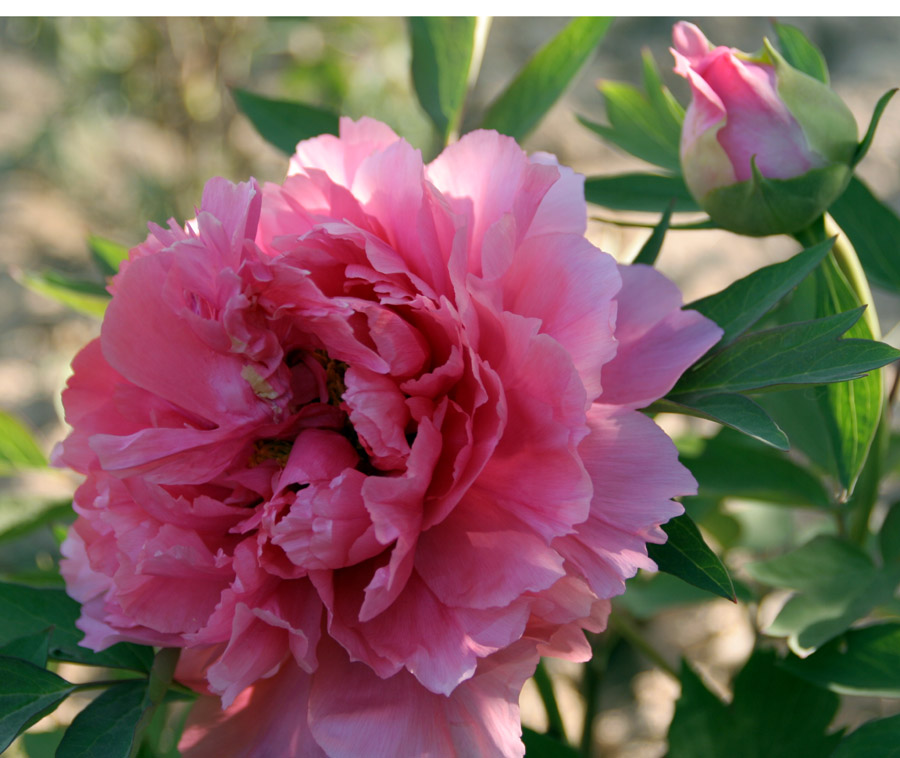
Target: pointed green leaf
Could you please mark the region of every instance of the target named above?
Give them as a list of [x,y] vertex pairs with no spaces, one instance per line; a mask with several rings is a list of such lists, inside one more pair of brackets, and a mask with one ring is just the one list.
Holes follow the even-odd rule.
[[667,542],[661,545],[648,544],[648,554],[657,564],[659,570],[673,575],[695,586],[717,595],[736,602],[734,588],[729,574],[715,553],[708,547],[694,522],[684,513],[662,526],[668,537]]
[[75,686],[43,668],[15,658],[0,657],[0,753],[6,750],[16,736],[45,715],[51,712],[74,690]]
[[839,698],[832,693],[814,686],[778,667],[773,651],[757,650],[735,678],[733,701],[727,706],[711,693],[685,662],[682,667],[682,691],[668,735],[669,758],[806,758],[820,758],[830,755],[842,734],[826,735],[826,731],[839,706]]
[[773,22],[782,55],[789,64],[800,71],[826,84],[830,82],[826,63],[824,57],[817,47],[810,42],[800,29],[791,25]]
[[46,667],[49,651],[51,630],[48,629],[41,633],[16,639],[0,647],[0,656],[20,659],[42,668]]
[[661,249],[666,233],[669,227],[672,213],[676,202],[671,200],[658,225],[656,226],[648,239],[641,248],[637,256],[632,262],[634,264],[643,264],[652,266],[655,262]]
[[41,589],[13,584],[0,583],[0,644],[5,644],[17,638],[39,633],[48,628],[52,628],[50,658],[94,665],[143,671],[147,671],[152,663],[153,648],[127,643],[119,643],[96,654],[78,644],[84,634],[74,626],[80,612],[80,606],[61,589]]
[[798,507],[828,507],[830,503],[829,495],[818,478],[781,453],[751,442],[732,433],[723,432],[708,441],[702,453],[696,457],[683,457],[682,461],[698,481],[699,491],[702,496],[714,498],[738,497]]
[[88,244],[91,254],[104,276],[112,276],[116,274],[122,261],[127,260],[129,253],[129,249],[119,244],[92,234],[88,239]]
[[580,123],[603,138],[626,152],[654,165],[675,173],[680,173],[679,142],[660,129],[656,112],[641,92],[628,84],[616,82],[604,82],[599,86],[605,99],[607,116],[610,126],[599,124],[581,116],[576,117]]
[[101,284],[89,281],[75,280],[58,273],[51,271],[41,273],[17,271],[12,271],[14,278],[23,286],[37,293],[55,300],[83,314],[97,318],[102,318],[111,296]]
[[239,108],[249,119],[261,136],[271,144],[289,155],[294,153],[299,142],[322,134],[338,134],[339,124],[338,116],[324,109],[296,102],[268,98],[240,89],[233,89],[232,93]]
[[830,758],[900,758],[900,714],[890,717],[868,722],[859,727],[851,734],[843,739],[835,751],[831,754]]
[[680,395],[677,401],[664,398],[651,406],[650,410],[679,413],[711,420],[733,429],[780,450],[788,450],[790,446],[787,436],[762,407],[746,396],[732,393],[721,393],[702,395]]
[[805,660],[791,656],[782,663],[783,667],[792,673],[817,685],[842,694],[861,695],[879,697],[900,698],[900,624],[880,624],[848,631],[824,645]]
[[4,411],[0,411],[0,475],[6,475],[21,469],[32,468],[44,468],[49,465],[45,456],[29,430],[18,420]]
[[414,87],[419,101],[445,142],[450,134],[458,129],[467,88],[467,83],[474,46],[476,19],[469,17],[416,17],[408,19],[412,48],[412,61],[411,65]]
[[[815,395],[827,430],[839,481],[845,490],[852,492],[864,465],[882,415],[883,392],[881,371],[874,370],[864,377],[852,381],[815,388]],[[827,317],[849,311],[859,306],[859,300],[833,258],[829,256],[816,273],[817,287],[816,316]],[[872,340],[873,334],[865,319],[859,319],[846,333],[845,337]]]
[[667,88],[663,84],[656,62],[651,52],[646,48],[642,50],[642,68],[644,88],[649,101],[658,117],[660,128],[669,133],[676,143],[680,143],[680,136],[685,113],[684,109]]
[[67,730],[56,752],[56,758],[129,758],[132,754],[136,728],[143,713],[147,685],[145,680],[124,682],[113,686],[102,693],[77,715]]
[[727,345],[757,322],[821,263],[833,245],[832,240],[811,247],[783,262],[764,267],[733,283],[723,290],[689,304],[686,308],[698,311],[712,320],[723,329],[724,333],[716,347]]
[[696,212],[701,210],[687,189],[681,177],[641,173],[591,177],[585,181],[585,197],[588,202],[616,210],[648,211],[661,213],[665,211],[671,202],[675,201],[674,212]]
[[889,102],[899,89],[893,88],[885,93],[879,100],[875,107],[871,121],[863,140],[859,143],[851,165],[854,166],[858,165],[868,152],[874,139],[876,129],[886,107]]
[[861,180],[853,176],[841,197],[830,206],[829,211],[851,242],[867,275],[872,282],[896,294],[900,292],[900,217],[890,208],[879,200]]
[[900,352],[885,344],[864,339],[838,339],[863,315],[861,308],[825,318],[788,325],[745,335],[686,373],[671,393],[672,399],[678,401],[678,395],[687,393],[738,392],[790,384],[815,384],[855,379],[900,357]]
[[489,107],[480,127],[487,129],[494,129],[521,141],[539,122],[561,95],[587,60],[604,35],[612,19],[597,17],[577,18],[568,24],[558,35],[535,54],[506,89]]

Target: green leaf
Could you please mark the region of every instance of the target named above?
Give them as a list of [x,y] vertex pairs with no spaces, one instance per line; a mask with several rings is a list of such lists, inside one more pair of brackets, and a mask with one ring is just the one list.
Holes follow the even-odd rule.
[[144,703],[147,686],[143,679],[114,685],[102,693],[77,715],[66,732],[57,750],[56,758],[130,758],[135,736],[135,730],[144,710]]
[[48,271],[41,273],[13,270],[13,277],[23,286],[39,294],[57,301],[83,314],[97,318],[102,318],[111,297],[102,285],[94,282],[72,279],[56,272]]
[[550,736],[532,730],[527,727],[522,727],[522,739],[525,745],[527,758],[578,758],[579,754],[573,747]]
[[458,130],[466,93],[468,77],[474,46],[476,19],[469,17],[416,17],[408,19],[412,48],[412,61],[411,65],[414,87],[419,101],[445,143],[451,133]]
[[17,638],[39,633],[52,627],[49,656],[54,659],[114,668],[122,668],[144,672],[149,670],[153,655],[153,648],[127,643],[119,643],[97,654],[78,645],[84,634],[75,627],[75,622],[80,613],[80,606],[61,589],[41,589],[12,584],[0,583],[0,644],[5,644]]
[[859,695],[878,697],[900,698],[900,624],[880,624],[848,631],[824,645],[806,659],[790,657],[783,662],[783,667],[792,673],[817,685],[842,694]]
[[618,175],[590,177],[585,181],[585,195],[586,201],[612,209],[655,212],[664,213],[673,199],[675,202],[674,212],[696,212],[701,210],[689,193],[681,177],[642,173],[631,173]]
[[671,393],[672,400],[678,400],[677,396],[685,393],[738,392],[792,384],[817,384],[855,379],[900,357],[900,352],[885,344],[864,339],[839,339],[862,315],[862,307],[854,310],[825,318],[797,323],[745,335],[684,374]]
[[19,638],[0,647],[0,656],[20,659],[42,668],[46,667],[48,657],[51,631],[47,629],[42,633],[30,636]]
[[661,545],[648,544],[648,554],[657,564],[659,570],[673,575],[695,586],[717,595],[736,602],[735,592],[730,576],[718,557],[706,544],[697,527],[687,514],[683,514],[661,526],[668,536],[667,542]]
[[0,541],[13,540],[53,521],[71,521],[74,515],[71,500],[61,501],[52,501],[21,498],[0,498]]
[[658,117],[658,127],[668,134],[670,142],[673,137],[676,143],[680,143],[680,137],[685,110],[664,85],[654,58],[649,49],[642,49],[642,69],[644,88],[648,99]]
[[724,432],[709,441],[699,457],[685,457],[681,459],[698,481],[700,495],[713,498],[736,497],[799,507],[806,506],[825,508],[830,506],[830,497],[818,478],[781,453]]
[[487,129],[493,129],[520,140],[524,138],[550,109],[585,63],[604,35],[613,19],[596,17],[574,19],[555,37],[533,56],[508,87],[489,107],[480,127]]
[[91,254],[104,276],[112,276],[116,274],[122,261],[127,260],[129,253],[129,249],[112,241],[92,234],[88,239],[88,244]]
[[340,117],[324,109],[296,102],[273,99],[258,95],[242,89],[234,88],[232,93],[239,108],[249,119],[261,136],[271,144],[289,155],[294,153],[299,142],[322,134],[338,134]]
[[[816,388],[815,394],[826,427],[838,478],[844,490],[852,492],[864,465],[881,419],[883,400],[882,375],[880,371],[873,371],[866,376],[853,381]],[[859,300],[833,258],[829,256],[816,273],[817,290],[816,314],[819,318],[849,311],[859,306]],[[865,319],[860,319],[845,333],[847,338],[873,339],[873,334]]]
[[896,294],[900,292],[900,219],[894,211],[878,199],[860,179],[853,177],[842,195],[828,210],[849,239],[858,256],[868,278],[874,283]]
[[781,450],[787,450],[790,446],[788,438],[762,407],[746,396],[732,393],[719,393],[715,394],[680,395],[676,401],[665,398],[653,404],[649,410],[663,412],[671,412],[709,419],[747,435],[752,438]]
[[48,466],[48,462],[40,447],[34,439],[30,431],[17,419],[4,411],[0,411],[0,475],[6,475],[21,469],[32,468],[44,468]]
[[880,550],[883,560],[887,563],[900,561],[900,503],[895,502],[887,514],[879,532],[879,540]]
[[662,218],[640,250],[637,256],[632,262],[634,264],[643,264],[652,266],[655,262],[661,249],[664,239],[670,223],[671,217],[675,203],[673,199],[663,214]]
[[865,723],[848,736],[844,738],[829,758],[900,758],[900,714],[890,717]]
[[851,165],[856,166],[865,156],[869,150],[874,139],[876,129],[886,107],[889,102],[899,89],[893,88],[885,93],[879,100],[875,107],[871,121],[863,140],[858,145]]
[[805,657],[829,640],[845,631],[859,619],[865,616],[876,606],[891,600],[900,579],[900,566],[893,565],[880,571],[861,549],[835,537],[822,535],[784,556],[749,564],[744,568],[754,579],[776,587],[794,590],[797,594],[793,595],[765,631],[772,636],[787,637],[789,646],[795,654]]
[[712,320],[723,329],[724,333],[716,348],[729,344],[757,322],[821,263],[833,245],[832,240],[811,247],[786,261],[761,268],[733,283],[723,290],[689,304],[686,308],[698,311]]
[[773,24],[778,40],[781,53],[791,66],[827,85],[829,81],[829,76],[825,60],[818,48],[809,41],[800,29],[791,25],[774,22]]
[[[715,596],[704,590],[683,581],[671,574],[642,572],[627,581],[625,593],[614,600],[614,607],[624,607],[631,615],[640,620],[649,619],[661,611],[676,607],[714,600]],[[735,581],[734,585],[737,596],[744,601],[752,601],[752,596],[746,588]]]
[[829,756],[842,735],[825,733],[839,706],[839,698],[834,694],[807,683],[777,666],[774,652],[757,650],[734,680],[734,700],[727,706],[710,692],[685,662],[682,667],[682,691],[668,735],[669,749],[668,758],[815,758]]
[[75,686],[43,668],[15,658],[0,657],[0,753],[6,750],[16,736],[45,715],[51,712],[74,690]]

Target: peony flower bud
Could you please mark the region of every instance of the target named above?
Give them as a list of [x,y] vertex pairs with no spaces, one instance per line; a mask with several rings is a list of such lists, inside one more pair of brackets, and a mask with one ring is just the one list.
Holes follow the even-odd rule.
[[753,56],[725,46],[713,47],[696,25],[680,21],[673,28],[675,71],[690,81],[693,96],[684,118],[681,140],[681,163],[686,184],[697,201],[718,225],[739,233],[756,236],[796,232],[810,225],[842,192],[850,178],[857,142],[857,126],[849,109],[827,85],[793,68],[766,40],[763,49]]

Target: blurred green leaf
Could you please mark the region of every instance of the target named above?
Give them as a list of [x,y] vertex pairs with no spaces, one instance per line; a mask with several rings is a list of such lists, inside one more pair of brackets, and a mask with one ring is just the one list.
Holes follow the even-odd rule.
[[480,126],[486,129],[494,129],[521,141],[539,122],[561,95],[592,53],[603,37],[611,22],[612,18],[587,17],[574,19],[555,37],[537,52],[518,74],[514,80],[489,107]]
[[0,583],[0,644],[5,644],[18,638],[42,632],[48,628],[52,628],[49,656],[54,659],[114,668],[122,668],[144,672],[149,670],[153,655],[153,648],[127,643],[119,643],[98,653],[83,648],[78,643],[84,634],[74,626],[81,607],[62,590],[52,589],[41,589],[19,585]]
[[860,179],[853,177],[841,197],[830,207],[829,211],[851,242],[867,275],[872,282],[896,294],[900,292],[900,219],[894,211],[878,199]]
[[528,758],[578,758],[579,754],[573,747],[550,736],[532,730],[527,727],[522,727],[522,739],[526,748],[526,754]]
[[[648,619],[660,612],[671,608],[714,600],[716,596],[707,591],[686,582],[671,574],[642,572],[626,581],[626,590],[624,594],[614,599],[614,607],[624,607],[631,615],[640,620]],[[738,598],[747,602],[753,599],[747,588],[734,580],[734,587]]]
[[40,447],[34,439],[30,431],[17,419],[4,411],[0,411],[0,475],[6,475],[20,469],[31,468],[44,468],[48,466],[48,462]]
[[445,143],[451,133],[458,129],[467,89],[467,82],[474,46],[476,19],[469,17],[414,17],[408,19],[412,46],[412,60],[411,65],[414,87],[420,103]]
[[671,201],[675,200],[674,212],[697,212],[701,210],[689,193],[681,177],[642,173],[630,173],[618,175],[590,177],[585,181],[585,196],[587,201],[610,209],[655,212],[660,213],[665,212]]
[[262,137],[273,145],[289,155],[294,153],[299,142],[322,134],[338,134],[339,119],[337,115],[323,109],[301,103],[268,98],[242,89],[234,88],[232,93],[239,108],[245,114]]
[[0,657],[0,753],[6,750],[16,736],[45,715],[51,712],[74,690],[75,686],[43,668],[15,658]]
[[102,285],[94,282],[72,279],[56,272],[50,271],[39,273],[14,270],[12,275],[21,285],[39,294],[55,300],[83,314],[97,318],[102,318],[111,296]]
[[669,749],[668,758],[820,758],[830,755],[842,735],[825,733],[839,706],[839,699],[835,694],[814,686],[779,668],[773,652],[757,650],[735,678],[733,702],[726,705],[710,692],[686,662],[682,664],[681,680],[682,690],[668,734]]
[[652,54],[649,49],[645,48],[642,51],[642,69],[644,88],[648,99],[658,117],[660,123],[665,132],[674,137],[680,142],[680,135],[685,112],[683,108],[663,83],[658,67]]
[[757,322],[821,263],[833,245],[833,239],[811,247],[783,262],[764,267],[733,283],[723,290],[689,304],[686,308],[698,311],[712,320],[723,329],[724,333],[716,348],[729,344]]
[[724,425],[780,450],[787,450],[790,446],[788,438],[762,407],[746,396],[733,393],[715,393],[711,394],[691,394],[679,395],[677,401],[665,397],[653,404],[649,410],[654,411],[679,413],[708,419]]
[[124,682],[113,686],[103,692],[77,715],[65,733],[56,753],[56,758],[130,758],[132,751],[136,728],[145,708],[146,680]]
[[760,389],[788,384],[815,384],[855,379],[900,357],[900,352],[885,344],[869,340],[839,338],[863,315],[861,308],[821,319],[797,323],[745,335],[684,374],[671,393],[672,399],[678,401],[678,395],[687,393],[736,392]]
[[900,714],[890,717],[865,723],[848,736],[844,738],[829,758],[900,758]]
[[654,265],[662,246],[666,233],[668,230],[675,202],[671,200],[668,207],[665,211],[659,223],[653,230],[650,236],[641,248],[638,254],[632,262],[634,264]]
[[21,659],[40,667],[46,667],[49,649],[51,630],[48,629],[41,633],[16,639],[0,647],[0,656]]
[[0,498],[0,541],[15,539],[53,521],[64,520],[71,520],[74,514],[70,500],[62,501],[52,501],[15,497],[13,498]]
[[900,624],[880,624],[848,631],[824,645],[806,659],[789,657],[782,664],[786,670],[817,685],[842,694],[863,695],[878,697],[900,698]]
[[900,561],[900,502],[895,502],[887,514],[879,532],[879,542],[881,555],[885,563]]
[[874,138],[876,130],[884,111],[891,100],[898,90],[898,88],[893,88],[882,95],[875,107],[868,129],[863,139],[859,144],[853,158],[852,166],[857,165],[865,156],[870,148]]
[[682,461],[691,471],[698,482],[700,495],[714,498],[733,497],[758,500],[792,506],[830,507],[830,497],[818,478],[780,452],[744,440],[736,435],[723,432],[708,441],[702,453],[696,457],[683,457]]
[[830,82],[827,67],[824,57],[817,47],[810,42],[800,29],[791,25],[772,22],[778,39],[780,51],[789,64],[800,71],[826,84]]
[[26,732],[20,736],[21,743],[28,758],[55,758],[55,753],[64,733],[65,730],[59,729],[48,732]]
[[748,564],[745,569],[754,579],[776,587],[794,590],[797,594],[793,595],[765,631],[772,636],[787,637],[789,648],[802,658],[847,629],[875,607],[892,599],[900,579],[900,566],[895,565],[879,570],[863,550],[836,537],[819,536],[794,551],[772,559]]
[[648,544],[648,554],[657,564],[659,570],[674,575],[686,582],[714,594],[736,602],[735,591],[729,574],[717,556],[706,544],[697,527],[686,513],[671,520],[662,526],[668,537],[665,544]]
[[116,274],[122,261],[127,260],[129,253],[129,249],[112,241],[92,234],[88,239],[88,245],[92,256],[104,276],[112,276]]

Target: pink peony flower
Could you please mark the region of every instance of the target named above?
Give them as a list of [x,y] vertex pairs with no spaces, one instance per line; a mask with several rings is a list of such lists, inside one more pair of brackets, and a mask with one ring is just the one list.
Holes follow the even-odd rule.
[[[726,46],[712,46],[698,26],[682,21],[673,27],[675,70],[691,84],[692,100],[684,116],[680,147],[682,168],[686,184],[697,201],[723,227],[746,234],[757,235],[796,231],[807,226],[841,194],[851,174],[850,164],[856,152],[856,123],[849,109],[827,85],[793,68],[768,44],[754,56]],[[798,184],[771,185],[757,197],[749,185],[724,193],[720,191],[753,180],[753,163],[762,178],[778,180],[798,179]]]
[[68,592],[83,604],[84,644],[97,650],[121,640],[183,648],[176,678],[207,694],[194,707],[181,746],[186,757],[521,756],[518,694],[541,654],[585,661],[591,652],[582,630],[603,630],[612,598],[639,567],[652,568],[645,543],[665,540],[659,525],[683,510],[671,497],[694,492],[695,484],[665,434],[636,409],[661,396],[718,338],[721,330],[695,312],[682,311],[679,290],[650,267],[622,267],[587,242],[583,179],[542,153],[528,158],[512,139],[484,130],[466,136],[425,167],[417,151],[377,121],[341,121],[341,134],[301,142],[282,186],[210,180],[195,220],[184,229],[154,227],[115,279],[101,336],[78,354],[64,400],[72,433],[56,452],[56,460],[87,475],[74,500],[79,517],[63,547]]

